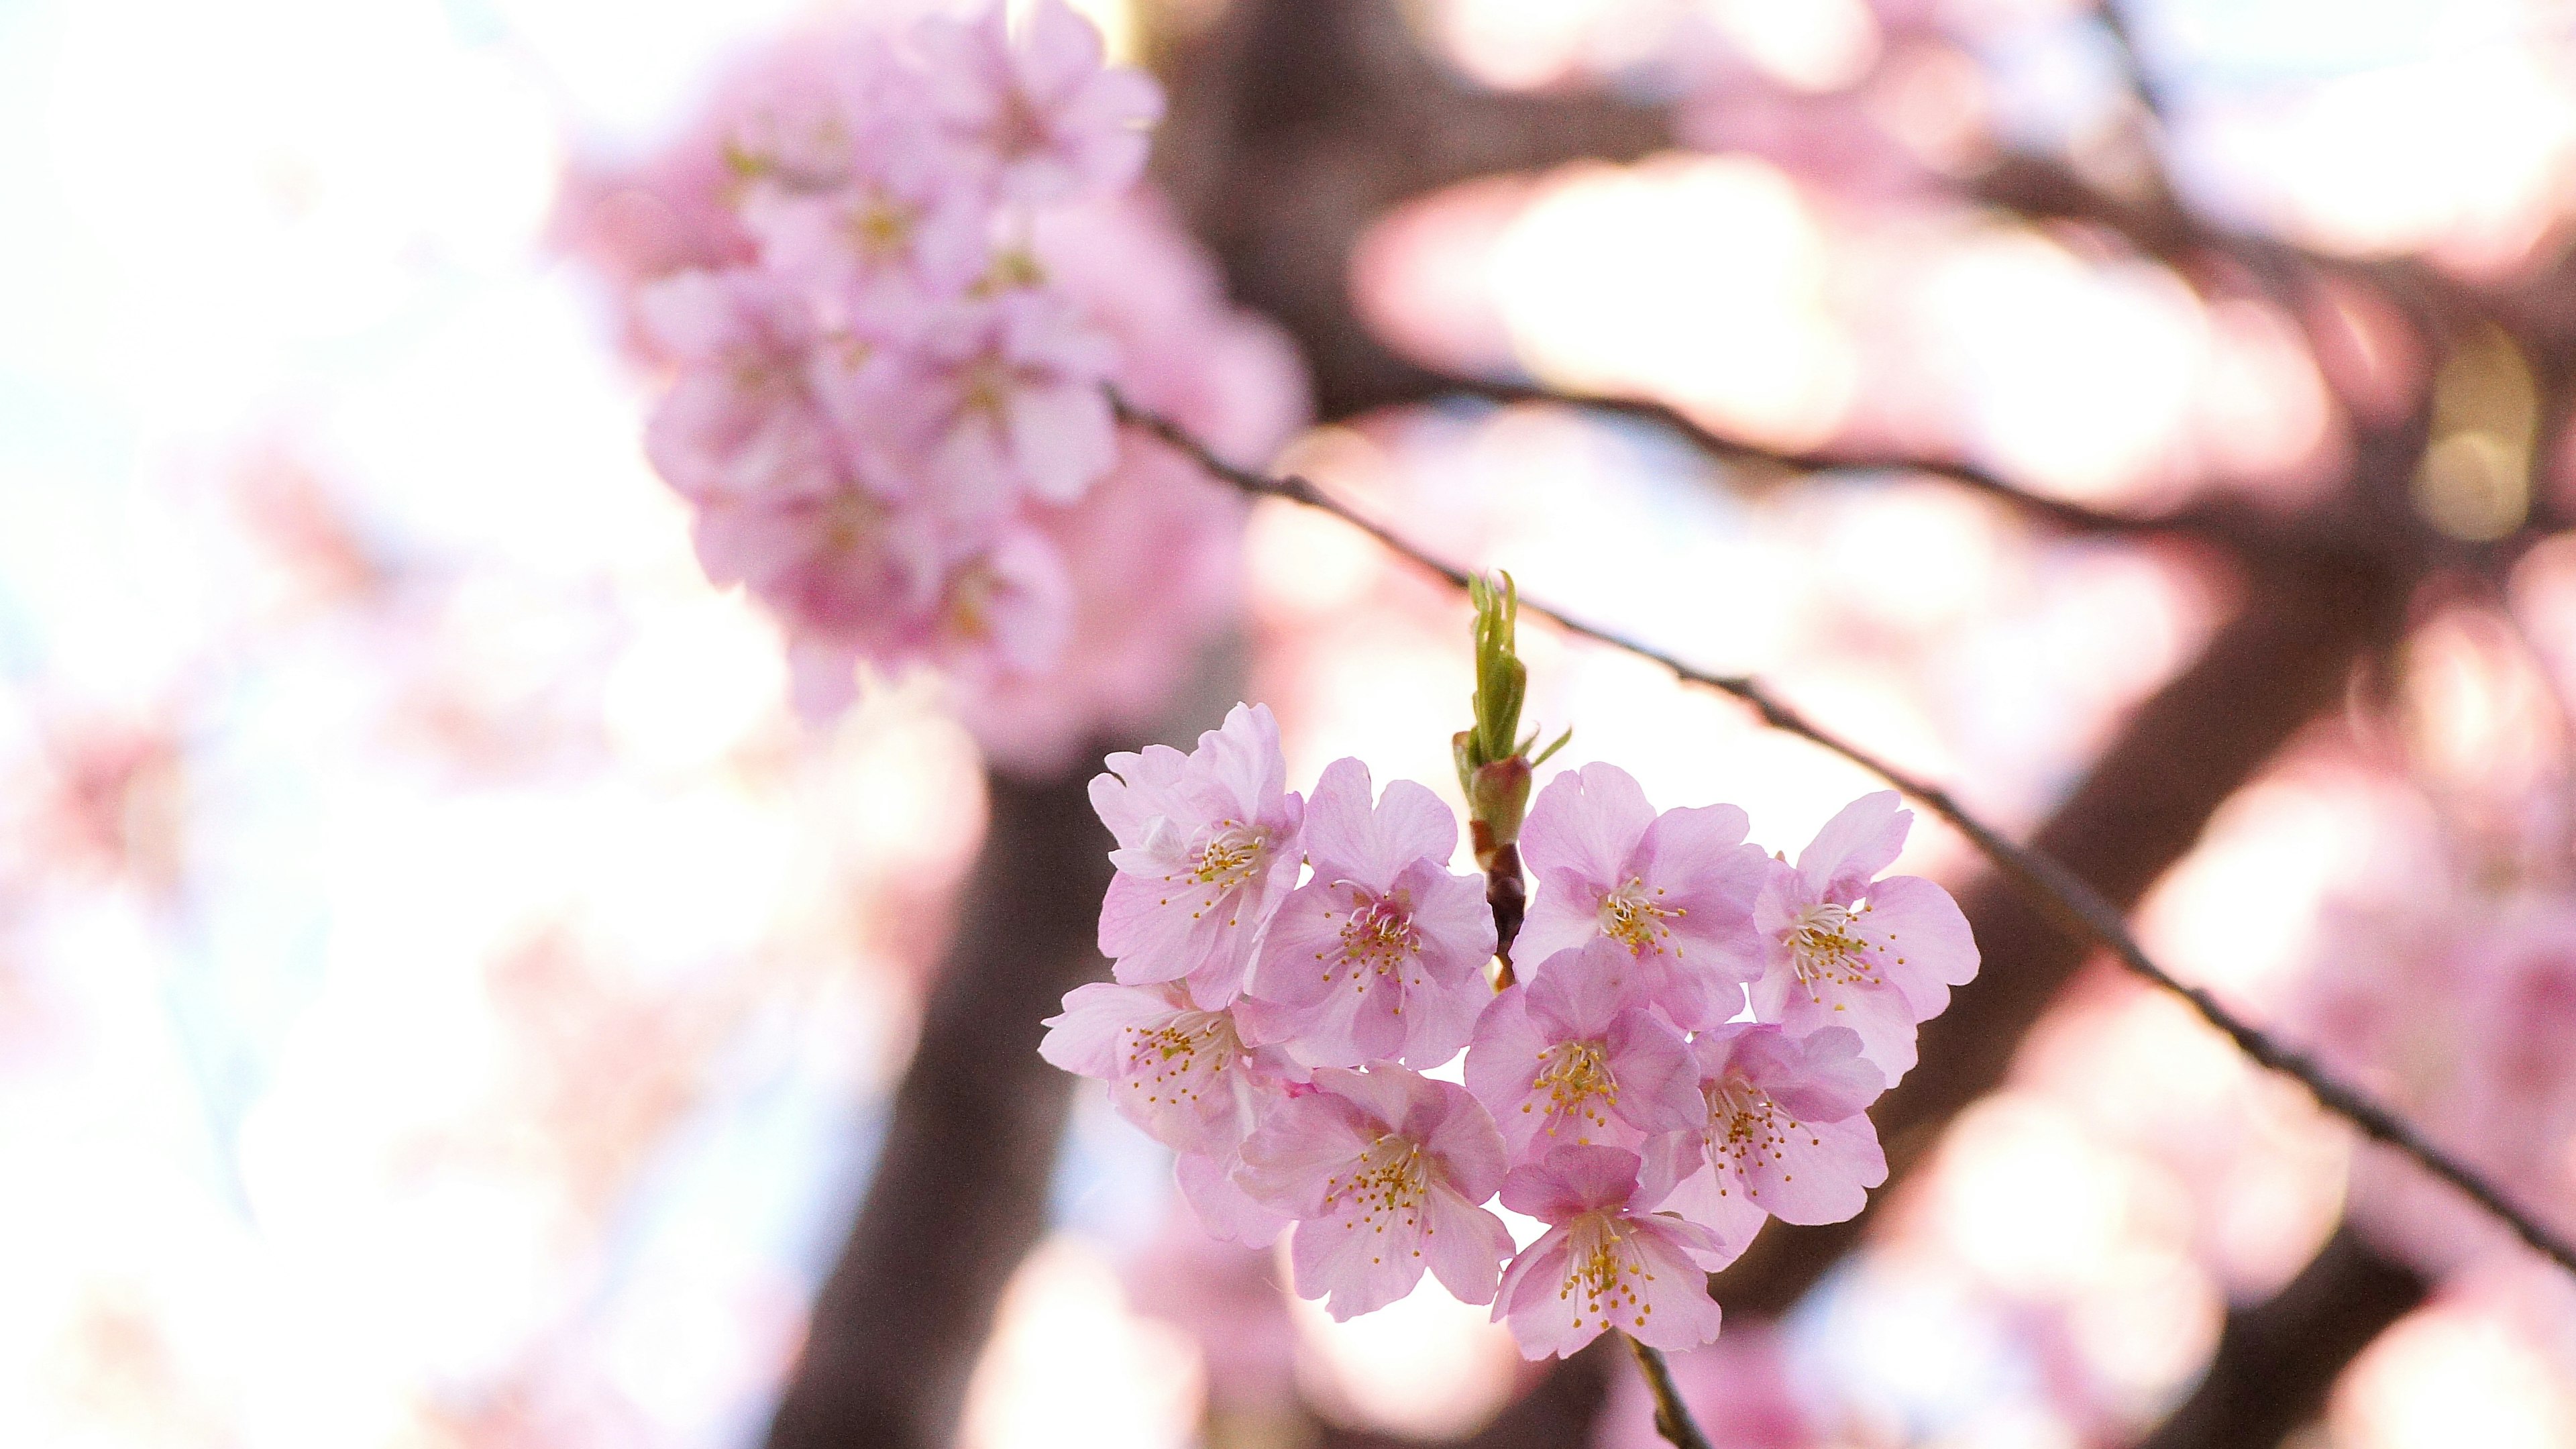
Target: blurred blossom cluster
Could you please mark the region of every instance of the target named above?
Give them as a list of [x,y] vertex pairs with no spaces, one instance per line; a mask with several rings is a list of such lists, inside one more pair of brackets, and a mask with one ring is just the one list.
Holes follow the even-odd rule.
[[592,178],[566,220],[572,243],[601,262],[631,305],[637,351],[672,379],[647,428],[647,453],[691,507],[698,554],[714,582],[743,585],[786,625],[796,700],[809,716],[833,715],[854,699],[859,670],[933,669],[992,756],[1015,769],[1052,766],[1088,736],[1146,725],[1202,640],[1227,617],[1237,584],[1240,504],[1190,476],[1181,462],[1119,437],[1105,384],[1188,425],[1231,456],[1261,458],[1299,421],[1303,379],[1281,337],[1226,306],[1217,278],[1137,183],[1160,93],[1140,71],[1105,64],[1099,31],[1058,0],[1042,0],[1013,25],[998,2],[964,18],[934,14],[900,27],[863,17],[782,43],[734,74],[701,124],[676,148],[631,173]]

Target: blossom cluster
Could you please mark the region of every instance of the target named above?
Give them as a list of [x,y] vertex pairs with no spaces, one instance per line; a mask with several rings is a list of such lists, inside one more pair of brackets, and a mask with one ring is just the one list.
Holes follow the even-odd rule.
[[1138,182],[1161,95],[1141,71],[1106,64],[1099,32],[1059,0],[1039,0],[1013,25],[997,0],[972,16],[928,15],[896,31],[866,21],[785,44],[738,79],[701,133],[643,172],[592,185],[571,224],[575,241],[626,286],[637,350],[671,378],[645,430],[649,460],[690,506],[697,554],[714,583],[743,586],[784,624],[797,703],[810,715],[832,714],[855,697],[861,668],[939,675],[988,750],[1007,765],[1046,768],[1095,731],[1144,725],[1232,599],[1242,507],[1168,457],[1120,437],[1105,387],[1112,384],[1238,456],[1259,456],[1301,421],[1303,381],[1285,340],[1225,305],[1219,279]]
[[[1916,1024],[1940,1012],[1979,960],[1965,920],[1946,891],[1920,877],[1886,876],[1911,824],[1893,792],[1863,796],[1833,818],[1793,864],[1746,841],[1747,816],[1733,805],[1654,810],[1633,777],[1602,762],[1557,775],[1531,805],[1518,842],[1536,884],[1513,955],[1525,968],[1498,992],[1487,972],[1498,941],[1483,878],[1449,870],[1460,832],[1450,809],[1426,786],[1398,779],[1378,791],[1362,762],[1334,761],[1306,797],[1288,790],[1276,724],[1266,707],[1239,706],[1189,754],[1161,746],[1110,756],[1090,794],[1117,843],[1099,934],[1116,979],[1072,991],[1040,1049],[1051,1063],[1108,1082],[1118,1110],[1178,1153],[1178,1184],[1211,1231],[1258,1244],[1288,1229],[1297,1289],[1343,1319],[1404,1297],[1427,1271],[1462,1302],[1490,1304],[1531,1358],[1570,1353],[1611,1327],[1665,1349],[1709,1342],[1720,1320],[1704,1279],[1736,1258],[1768,1217],[1817,1224],[1855,1215],[1887,1169],[1865,1109],[1914,1063]],[[1489,1202],[1547,1226],[1521,1246]]]

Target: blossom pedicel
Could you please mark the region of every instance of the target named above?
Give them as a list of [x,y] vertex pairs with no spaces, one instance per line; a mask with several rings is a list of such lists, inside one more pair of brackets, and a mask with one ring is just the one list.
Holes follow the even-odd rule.
[[[1926,880],[1876,877],[1897,854],[1907,822],[1890,797],[1868,797],[1837,815],[1793,868],[1746,844],[1743,813],[1725,805],[1654,812],[1630,777],[1605,764],[1563,774],[1541,791],[1522,838],[1541,877],[1513,984],[1494,991],[1481,969],[1498,944],[1494,913],[1476,879],[1447,869],[1460,834],[1451,810],[1424,786],[1395,780],[1378,793],[1360,761],[1334,761],[1305,800],[1288,788],[1276,724],[1265,707],[1238,706],[1188,754],[1162,747],[1111,756],[1092,798],[1118,844],[1100,932],[1118,979],[1073,991],[1041,1048],[1051,1063],[1108,1082],[1118,1109],[1176,1151],[1182,1193],[1216,1235],[1259,1243],[1288,1226],[1296,1289],[1344,1318],[1402,1298],[1428,1273],[1463,1302],[1490,1303],[1530,1358],[1569,1353],[1611,1328],[1659,1348],[1691,1348],[1716,1336],[1720,1317],[1704,1278],[1739,1256],[1768,1217],[1815,1224],[1854,1216],[1887,1172],[1866,1108],[1912,1059],[1912,1027],[1974,973],[1976,952],[1948,895]],[[1548,1228],[1519,1249],[1486,1203],[1497,1198]],[[1464,1044],[1463,1087],[1424,1075],[1449,1064]]]

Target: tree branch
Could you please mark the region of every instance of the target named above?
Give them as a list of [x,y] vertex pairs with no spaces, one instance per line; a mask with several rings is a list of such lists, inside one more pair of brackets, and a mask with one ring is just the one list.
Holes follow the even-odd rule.
[[1654,1401],[1654,1422],[1659,1433],[1677,1449],[1712,1449],[1710,1442],[1689,1413],[1663,1353],[1623,1332],[1620,1336],[1630,1349]]
[[1421,400],[1446,394],[1467,395],[1507,404],[1540,403],[1610,413],[1642,420],[1666,429],[1712,461],[1726,467],[1801,474],[1842,471],[1907,473],[1934,478],[1995,500],[2051,529],[2077,536],[2129,536],[2170,535],[2194,538],[2240,553],[2293,547],[2309,541],[2250,508],[2201,503],[2162,514],[2122,514],[2032,492],[1994,473],[1964,462],[1900,454],[1869,454],[1842,450],[1784,451],[1760,447],[1720,434],[1667,403],[1640,397],[1563,393],[1539,386],[1441,374]]
[[[2302,1083],[2324,1108],[2418,1163],[2504,1223],[2528,1245],[2576,1273],[2576,1248],[2521,1210],[2485,1178],[2391,1110],[2327,1072],[2321,1065],[2237,1017],[2207,991],[2180,980],[2152,960],[2129,933],[2118,908],[2053,857],[2014,844],[1958,803],[1947,791],[1816,725],[1757,679],[1706,672],[1656,648],[1525,597],[1522,606],[1573,633],[1658,664],[1682,682],[1728,695],[1749,706],[1768,726],[1810,741],[1862,767],[1929,809],[1967,837],[2003,879],[2062,930],[2097,941],[2129,971],[2178,997],[2258,1064]],[[1279,498],[1332,514],[1416,565],[1464,591],[1470,576],[1295,476],[1274,478],[1229,464],[1171,420],[1135,407],[1111,391],[1118,417],[1173,446],[1213,478],[1254,497]]]

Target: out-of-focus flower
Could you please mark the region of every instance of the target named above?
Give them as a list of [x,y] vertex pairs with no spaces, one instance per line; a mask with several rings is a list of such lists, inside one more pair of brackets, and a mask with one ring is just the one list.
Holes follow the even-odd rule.
[[1696,1065],[1681,1034],[1654,1012],[1629,952],[1617,942],[1604,937],[1579,950],[1560,953],[1540,963],[1528,981],[1501,992],[1478,1022],[1464,1068],[1467,1085],[1492,1112],[1517,1158],[1539,1154],[1558,1144],[1639,1146],[1652,1134],[1685,1129],[1704,1114]]
[[1634,778],[1615,766],[1597,763],[1558,775],[1538,796],[1521,831],[1521,850],[1538,884],[1516,950],[1537,961],[1605,939],[1636,958],[1641,983],[1675,1023],[1685,1028],[1711,1027],[1734,1016],[1742,1006],[1740,987],[1760,973],[1760,945],[1752,933],[1751,906],[1764,878],[1765,856],[1745,840],[1747,816],[1731,804],[1654,812]]
[[1659,1197],[1668,1184],[1641,1181],[1638,1155],[1612,1146],[1557,1146],[1542,1163],[1519,1165],[1506,1177],[1501,1194],[1504,1206],[1549,1223],[1552,1227],[1512,1260],[1497,1291],[1495,1318],[1509,1325],[1526,1358],[1569,1355],[1614,1326],[1650,1346],[1677,1350],[1697,1347],[1718,1337],[1721,1310],[1705,1291],[1705,1275],[1734,1256],[1714,1232],[1674,1216],[1634,1211],[1634,1204]]
[[1737,1023],[1701,1031],[1692,1040],[1707,1117],[1690,1129],[1652,1139],[1644,1154],[1660,1175],[1679,1184],[1659,1206],[1704,1224],[1737,1248],[1749,1242],[1767,1215],[1803,1225],[1850,1219],[1866,1205],[1867,1191],[1886,1180],[1886,1162],[1865,1109],[1884,1089],[1879,1069],[1864,1058],[1855,1033],[1829,1026],[1800,1039],[1771,1024]]
[[1144,129],[1162,114],[1161,94],[1141,72],[1104,66],[1104,47],[1097,29],[1060,0],[1036,0],[1016,41],[1008,32],[1005,6],[994,0],[973,20],[932,19],[921,26],[915,40],[930,57],[931,98],[943,128],[1010,201],[1052,203],[1082,192],[1114,191],[1136,180],[1148,149]]
[[1298,1220],[1289,1248],[1301,1296],[1326,1296],[1326,1310],[1339,1320],[1382,1307],[1412,1291],[1426,1268],[1462,1303],[1489,1303],[1513,1241],[1500,1219],[1480,1207],[1503,1183],[1506,1165],[1502,1141],[1485,1109],[1465,1090],[1383,1062],[1365,1072],[1323,1067],[1313,1074],[1316,1091],[1280,1100],[1244,1147],[1237,1182],[1256,1199]]
[[925,331],[910,398],[923,430],[917,446],[924,463],[928,501],[943,511],[970,518],[1008,512],[1024,493],[1049,503],[1073,503],[1108,470],[1115,456],[1115,425],[1101,385],[1112,361],[1105,340],[1080,325],[1062,300],[1044,292],[1014,291],[993,300],[962,305]]
[[1892,790],[1864,796],[1836,814],[1801,854],[1795,867],[1774,861],[1753,912],[1769,961],[1750,992],[1756,1018],[1803,1034],[1829,1026],[1847,1026],[1859,1035],[1866,1054],[1892,1085],[1916,1062],[1915,1026],[1946,1008],[1949,987],[1973,980],[1980,956],[1964,917],[1945,889],[1920,877],[1875,878],[1900,852],[1912,818]]
[[1118,978],[1131,984],[1187,979],[1194,999],[1209,1009],[1225,1007],[1240,991],[1261,934],[1297,880],[1303,800],[1284,788],[1285,767],[1275,720],[1266,706],[1238,706],[1187,755],[1162,745],[1108,757],[1109,771],[1092,780],[1091,802],[1120,844],[1111,856],[1118,869],[1104,901],[1099,932],[1100,950],[1115,961]]
[[1314,878],[1289,896],[1271,925],[1250,984],[1264,1032],[1274,1032],[1302,1059],[1320,1066],[1354,1066],[1380,1059],[1425,1068],[1445,1062],[1464,1046],[1480,1013],[1492,999],[1481,970],[1495,950],[1496,930],[1481,878],[1450,873],[1444,866],[1457,845],[1457,825],[1448,807],[1420,783],[1393,780],[1372,808],[1369,770],[1355,758],[1327,765],[1306,807],[1304,841]]

